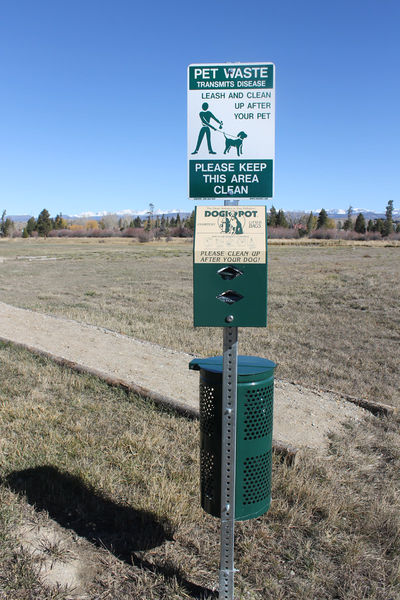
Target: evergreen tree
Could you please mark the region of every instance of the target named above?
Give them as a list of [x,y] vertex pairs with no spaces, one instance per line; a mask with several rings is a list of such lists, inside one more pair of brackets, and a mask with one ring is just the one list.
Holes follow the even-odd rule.
[[396,229],[396,233],[400,233],[400,223],[397,223]]
[[169,223],[170,227],[175,227],[176,225],[176,221],[174,217],[171,217]]
[[285,215],[283,210],[281,209],[280,208],[276,217],[276,225],[277,227],[281,227],[288,228],[289,226]]
[[267,225],[271,227],[276,227],[277,213],[275,208],[272,204],[267,220]]
[[28,228],[24,227],[22,233],[22,238],[28,238],[29,236],[28,231],[27,233],[27,229]]
[[6,236],[10,235],[14,227],[14,224],[12,220],[8,217],[6,219],[6,210],[4,210],[2,214],[0,226],[0,230],[4,236]]
[[32,236],[33,231],[37,230],[36,229],[36,221],[34,217],[30,217],[30,218],[27,223],[26,228],[26,230],[29,236]]
[[141,228],[142,226],[142,222],[140,217],[138,216],[134,219],[133,223],[133,227],[137,228]]
[[14,223],[8,216],[7,218],[4,225],[4,235],[11,235],[11,234],[14,229]]
[[178,212],[176,219],[176,226],[179,227],[181,226],[181,220],[180,215]]
[[347,231],[349,230],[353,230],[353,222],[351,217],[353,209],[352,210],[352,206],[349,206],[347,213],[347,218],[344,223],[343,228],[343,229]]
[[148,217],[144,228],[146,232],[147,231],[150,231],[152,227],[153,223],[154,205],[155,204],[151,203],[149,205],[149,210],[147,214],[147,218]]
[[54,229],[58,230],[60,229],[64,229],[66,226],[66,222],[62,217],[61,211],[60,214],[56,215],[55,219],[54,220]]
[[357,216],[355,223],[355,231],[358,233],[364,234],[366,230],[365,218],[364,217],[362,213],[359,213]]
[[316,219],[311,211],[307,220],[306,226],[307,230],[308,235],[309,234],[312,232],[316,225],[315,221]]
[[370,232],[374,231],[374,223],[372,219],[369,219],[368,222],[367,227],[367,231]]
[[385,219],[382,235],[386,237],[386,236],[390,235],[393,231],[393,200],[389,200],[388,204],[386,208],[386,221]]
[[326,210],[322,208],[320,212],[319,213],[317,223],[317,229],[321,229],[327,226],[328,216]]
[[39,236],[46,237],[52,228],[52,223],[50,217],[50,215],[47,209],[43,209],[39,215],[37,221],[37,229]]
[[190,216],[187,220],[185,226],[189,229],[193,231],[194,230],[195,222],[195,211],[193,210]]
[[384,229],[384,220],[382,219],[377,219],[375,223],[375,227],[374,231],[376,231],[382,234]]

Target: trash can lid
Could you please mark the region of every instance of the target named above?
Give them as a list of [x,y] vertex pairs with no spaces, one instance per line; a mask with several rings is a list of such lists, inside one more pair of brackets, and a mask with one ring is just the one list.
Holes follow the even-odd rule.
[[[248,356],[238,355],[238,375],[255,375],[277,367],[274,362],[267,359],[254,356]],[[210,372],[217,373],[223,373],[223,356],[215,356],[213,357],[193,359],[189,364],[189,369],[194,370],[198,370],[203,369]]]

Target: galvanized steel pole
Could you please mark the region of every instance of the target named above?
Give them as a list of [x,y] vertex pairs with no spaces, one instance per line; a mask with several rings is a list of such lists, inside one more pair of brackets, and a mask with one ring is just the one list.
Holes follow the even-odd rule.
[[238,352],[238,327],[225,327],[224,332],[223,365],[222,434],[221,479],[221,550],[219,600],[234,600],[234,535],[235,513],[235,485],[236,463],[236,425],[237,403],[237,374]]
[[[235,513],[235,487],[236,465],[236,428],[237,406],[237,375],[238,353],[238,327],[223,327],[223,363],[222,418],[221,463],[221,536],[220,559],[219,600],[234,600],[234,535]],[[237,205],[238,201],[225,200],[224,205]]]

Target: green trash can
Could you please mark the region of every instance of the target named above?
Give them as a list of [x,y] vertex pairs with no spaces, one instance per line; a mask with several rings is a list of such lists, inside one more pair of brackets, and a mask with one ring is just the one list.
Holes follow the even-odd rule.
[[[270,360],[251,356],[238,356],[237,411],[235,507],[235,520],[245,520],[255,518],[265,513],[270,506],[271,498],[272,443],[274,371],[276,364]],[[221,474],[222,396],[223,361],[222,356],[200,359],[193,359],[188,368],[200,371],[200,469],[201,505],[206,512],[216,517],[221,516]]]

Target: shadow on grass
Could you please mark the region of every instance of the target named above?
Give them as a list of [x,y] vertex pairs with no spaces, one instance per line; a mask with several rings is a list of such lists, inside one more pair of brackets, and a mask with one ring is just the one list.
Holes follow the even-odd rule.
[[157,547],[167,540],[172,540],[172,525],[167,521],[161,522],[153,513],[114,503],[86,485],[77,477],[51,466],[40,466],[34,468],[13,472],[3,481],[15,492],[24,494],[28,502],[39,511],[47,511],[50,517],[63,527],[72,530],[96,546],[107,549],[119,559],[169,579],[175,578],[193,599],[216,598],[214,592],[185,580],[181,573],[172,564],[154,565],[134,554]]

